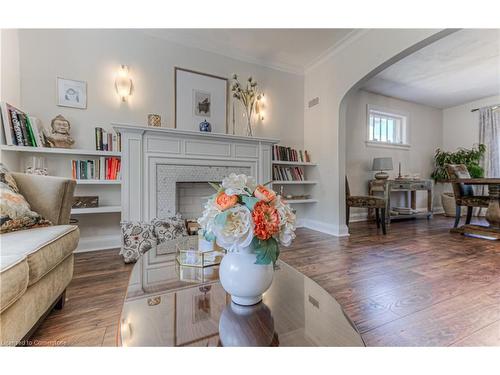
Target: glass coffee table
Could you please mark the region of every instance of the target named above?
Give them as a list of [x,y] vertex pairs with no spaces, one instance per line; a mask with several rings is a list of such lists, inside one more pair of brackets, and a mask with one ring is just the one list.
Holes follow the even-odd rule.
[[264,295],[262,303],[252,306],[240,306],[233,303],[218,281],[218,266],[204,268],[182,267],[174,260],[154,262],[149,260],[146,253],[133,268],[122,311],[117,339],[119,346],[365,346],[361,336],[335,299],[313,281],[283,262],[279,261],[272,286]]

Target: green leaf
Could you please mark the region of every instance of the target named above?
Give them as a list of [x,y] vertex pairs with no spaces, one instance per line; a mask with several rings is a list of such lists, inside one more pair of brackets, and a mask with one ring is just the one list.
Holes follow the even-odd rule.
[[208,182],[208,184],[212,187],[218,192],[221,190],[222,186],[220,184],[213,182]]
[[218,225],[224,225],[227,219],[227,217],[229,213],[229,211],[225,211],[223,212],[218,214],[215,218],[215,223]]
[[205,240],[210,241],[215,241],[216,237],[212,232],[208,232],[207,234],[206,230],[203,235],[204,235]]
[[260,200],[254,197],[244,196],[245,195],[241,196],[242,202],[250,209],[248,210],[253,210],[254,207],[257,202]]
[[264,265],[273,263],[274,265],[278,259],[279,253],[279,247],[277,241],[273,238],[266,240],[261,240],[256,237],[252,240],[251,247],[253,248],[256,255],[256,260],[255,264],[260,264]]

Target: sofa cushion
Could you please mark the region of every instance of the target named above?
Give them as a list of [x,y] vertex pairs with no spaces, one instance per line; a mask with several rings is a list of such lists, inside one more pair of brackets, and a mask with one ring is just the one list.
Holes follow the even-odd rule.
[[2,256],[9,255],[26,256],[29,268],[29,281],[28,285],[32,285],[55,267],[75,250],[79,239],[79,231],[77,226],[71,225],[61,225],[48,227],[37,228],[21,231],[7,233],[2,235]]
[[14,179],[10,173],[1,162],[0,165],[0,233],[4,233],[31,228],[51,225],[51,222],[45,219],[40,215],[32,210],[31,209],[29,204],[20,192]]
[[29,269],[27,259],[25,255],[2,255],[0,258],[0,313],[7,309],[11,305],[23,295],[27,288],[29,279]]

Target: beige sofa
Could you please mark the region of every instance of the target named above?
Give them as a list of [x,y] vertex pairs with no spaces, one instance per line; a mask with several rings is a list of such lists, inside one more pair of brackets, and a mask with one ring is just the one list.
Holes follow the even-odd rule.
[[79,231],[77,226],[68,225],[75,186],[75,181],[69,179],[12,173],[20,191],[29,203],[32,209],[51,221],[55,225],[48,227],[44,227],[8,233],[0,235],[0,342],[2,346],[22,345],[25,339],[29,338],[49,312],[54,308],[63,308],[66,288],[72,279],[73,271],[73,253],[79,241]]

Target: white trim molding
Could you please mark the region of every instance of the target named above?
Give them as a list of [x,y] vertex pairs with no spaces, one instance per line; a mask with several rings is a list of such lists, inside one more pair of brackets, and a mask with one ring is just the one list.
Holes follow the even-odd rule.
[[336,225],[316,220],[308,219],[304,219],[301,224],[306,228],[328,234],[338,237],[345,237],[349,236],[348,228],[346,224],[340,225]]
[[78,245],[76,250],[73,252],[77,253],[95,251],[114,249],[120,249],[121,245],[121,234],[117,235],[111,235],[93,236],[81,238]]

